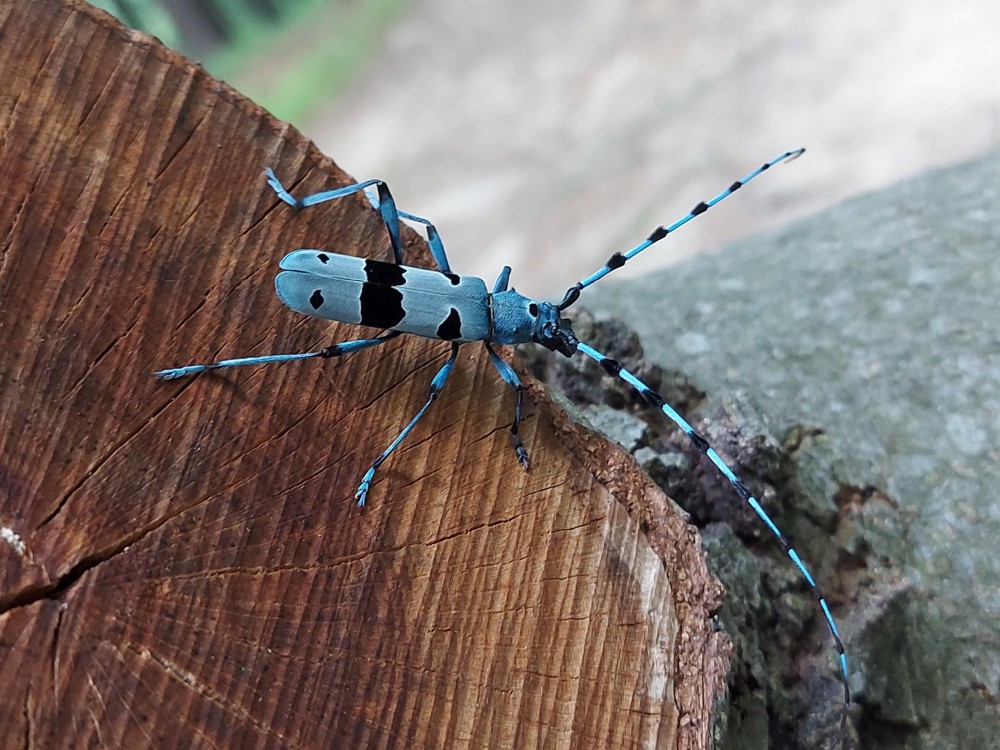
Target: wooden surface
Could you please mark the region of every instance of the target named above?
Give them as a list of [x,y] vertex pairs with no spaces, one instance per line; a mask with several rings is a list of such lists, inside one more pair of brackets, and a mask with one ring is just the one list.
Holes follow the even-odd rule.
[[[522,472],[508,444],[514,399],[477,345],[464,346],[449,386],[413,435],[380,471],[363,511],[351,498],[366,467],[419,407],[449,347],[408,337],[342,361],[246,368],[170,383],[155,382],[152,370],[216,358],[304,350],[355,337],[359,330],[293,315],[274,296],[272,277],[281,254],[302,246],[385,259],[390,251],[377,213],[357,197],[296,214],[266,189],[261,168],[272,165],[297,195],[351,181],[302,137],[181,57],[79,1],[22,0],[0,4],[0,344],[0,744],[5,747],[708,747],[709,717],[727,666],[726,642],[709,624],[721,590],[707,574],[698,539],[628,456],[568,421],[532,381],[522,432],[534,466]],[[407,233],[410,257],[428,261],[422,241]]]

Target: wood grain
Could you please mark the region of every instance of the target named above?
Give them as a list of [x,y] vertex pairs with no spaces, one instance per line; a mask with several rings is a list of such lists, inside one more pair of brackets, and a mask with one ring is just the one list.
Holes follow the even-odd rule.
[[[566,419],[534,381],[522,431],[534,468],[522,472],[508,443],[514,396],[499,380],[479,345],[463,346],[456,372],[426,419],[379,473],[364,511],[351,498],[365,468],[419,407],[448,346],[407,337],[345,360],[242,369],[169,383],[155,382],[152,370],[223,357],[307,350],[357,336],[357,329],[293,315],[274,297],[272,277],[282,253],[306,246],[386,259],[390,251],[377,213],[360,197],[296,213],[265,188],[262,168],[272,165],[297,195],[353,181],[301,136],[184,58],[77,0],[21,0],[0,5],[0,343],[0,745],[11,747],[708,747],[711,713],[728,665],[727,643],[710,625],[721,589],[708,575],[697,536],[626,454]],[[408,250],[420,265],[430,260],[422,241],[407,231]]]

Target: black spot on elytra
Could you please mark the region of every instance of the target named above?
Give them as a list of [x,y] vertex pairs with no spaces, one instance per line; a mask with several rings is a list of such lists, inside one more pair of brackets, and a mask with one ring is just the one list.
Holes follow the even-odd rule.
[[318,253],[317,258],[321,263],[326,264],[329,262],[330,258],[328,254],[324,253]]
[[371,260],[365,260],[365,270],[368,282],[375,285],[384,285],[392,287],[405,285],[404,268],[398,265]]
[[460,284],[460,278],[457,274],[445,272],[444,274],[449,280],[451,284],[456,286]]
[[403,295],[399,290],[388,286],[365,283],[362,287],[360,298],[361,308],[361,325],[382,328],[392,328],[398,325],[406,315],[402,305]]
[[446,340],[455,340],[461,337],[461,319],[459,313],[455,308],[451,308],[447,317],[438,327],[436,334],[439,338]]
[[310,305],[314,308],[312,309],[318,310],[323,304],[325,300],[320,290],[316,289],[312,294],[309,299]]

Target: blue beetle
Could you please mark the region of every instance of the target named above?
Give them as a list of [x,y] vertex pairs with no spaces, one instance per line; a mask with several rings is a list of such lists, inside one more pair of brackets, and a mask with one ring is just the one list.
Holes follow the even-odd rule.
[[[377,336],[345,342],[311,352],[242,358],[162,370],[153,374],[166,381],[213,369],[315,358],[331,358],[382,344],[404,333],[451,342],[451,355],[432,380],[428,398],[419,411],[365,473],[355,495],[359,506],[364,504],[377,469],[408,435],[440,393],[452,370],[461,344],[482,341],[500,377],[518,393],[510,437],[519,462],[526,470],[531,463],[519,435],[523,387],[515,371],[497,355],[491,344],[509,345],[533,342],[569,357],[579,352],[599,363],[608,374],[621,378],[638,392],[644,401],[674,422],[729,482],[767,526],[812,589],[835,642],[844,689],[845,722],[850,696],[847,660],[841,638],[827,602],[800,556],[750,491],[701,435],[657,393],[618,363],[579,340],[562,312],[577,301],[582,291],[773,166],[801,155],[803,148],[783,153],[757,168],[709,200],[700,202],[687,214],[668,226],[657,227],[646,239],[625,253],[615,252],[601,268],[569,288],[559,303],[532,300],[508,288],[511,269],[504,266],[491,292],[481,278],[454,274],[450,269],[442,241],[434,225],[426,219],[398,210],[385,182],[370,180],[300,198],[292,197],[270,169],[266,170],[269,184],[283,202],[299,209],[362,191],[380,212],[390,238],[396,262],[388,263],[313,249],[298,249],[283,257],[275,283],[278,297],[294,311],[331,320],[386,330]],[[403,265],[400,219],[424,225],[437,271]]]

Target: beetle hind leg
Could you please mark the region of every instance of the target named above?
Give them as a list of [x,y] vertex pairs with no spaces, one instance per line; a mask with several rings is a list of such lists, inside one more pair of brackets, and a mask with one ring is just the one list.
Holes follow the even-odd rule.
[[[272,170],[268,168],[266,172],[268,184],[280,199],[297,210],[310,206],[348,196],[357,192],[363,192],[373,207],[379,211],[388,232],[397,265],[403,265],[403,249],[400,226],[400,218],[421,224],[426,228],[429,244],[434,260],[440,271],[450,274],[451,271],[442,240],[435,226],[427,219],[398,210],[394,199],[387,185],[379,179],[368,180],[332,190],[314,193],[300,198],[294,197],[283,185]],[[376,198],[368,191],[371,187],[378,193]]]
[[156,378],[162,380],[172,380],[212,370],[238,366],[253,365],[293,361],[312,358],[331,358],[341,356],[382,344],[400,335],[399,331],[391,331],[374,338],[351,341],[334,344],[317,351],[300,353],[292,353],[230,359],[204,364],[194,364],[181,367],[161,370],[153,373]]

